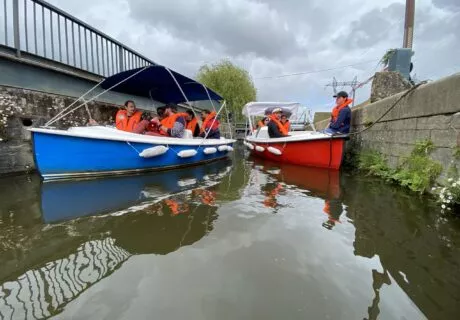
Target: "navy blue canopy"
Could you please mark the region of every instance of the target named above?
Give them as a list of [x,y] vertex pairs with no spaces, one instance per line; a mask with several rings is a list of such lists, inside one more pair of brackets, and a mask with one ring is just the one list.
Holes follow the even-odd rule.
[[[126,71],[116,74],[107,78],[101,83],[101,88],[108,89],[115,85],[111,90],[131,95],[146,97],[162,103],[179,103],[186,102],[186,100],[169,72],[164,66],[157,65],[153,65],[140,72],[143,68],[139,68]],[[195,101],[210,100],[203,85],[183,75],[171,70],[172,73],[189,101]],[[209,95],[212,100],[223,100],[222,97],[208,88]],[[121,82],[131,76],[127,81]]]

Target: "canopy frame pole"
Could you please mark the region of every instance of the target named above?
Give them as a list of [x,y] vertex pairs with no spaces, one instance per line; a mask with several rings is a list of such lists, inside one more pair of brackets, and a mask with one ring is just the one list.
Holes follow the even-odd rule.
[[185,93],[175,77],[169,68],[165,67],[164,67],[168,72],[176,84],[178,88],[183,96],[187,103],[192,109],[193,111],[193,105],[192,107]]
[[[229,116],[229,112],[227,107],[226,110],[227,124],[228,126],[230,135],[230,139],[233,139],[233,132],[230,121]],[[223,107],[222,105],[221,108]]]
[[311,110],[309,108],[308,112],[309,116],[309,121],[310,125],[315,132],[317,131],[314,124],[314,120],[313,122],[314,119],[311,114]]
[[[249,124],[250,131],[252,134],[253,130],[253,126],[252,122],[251,115],[248,116]],[[246,136],[248,136],[247,134]]]
[[[219,111],[217,112],[215,117],[214,118],[212,123],[211,124],[211,129],[217,119],[218,116],[223,109],[226,108],[226,101],[225,99]],[[209,133],[209,132],[210,131],[206,132],[204,138],[203,137],[203,142],[198,146],[197,150],[201,147],[207,137]],[[202,129],[205,131],[205,128]]]
[[[174,81],[181,92],[187,103],[191,108],[196,117],[196,113],[193,107],[190,103],[182,88],[173,74],[169,68],[165,67],[165,68],[171,76]],[[221,111],[226,107],[226,102],[225,99],[220,109],[216,114],[211,124],[211,128],[212,127]],[[216,113],[216,109],[211,98],[208,90],[207,87],[200,83],[200,85],[202,85],[206,92],[209,99],[214,110]],[[203,139],[204,140],[206,139],[209,133],[209,131],[208,131]],[[198,149],[200,148],[202,144],[198,145]]]
[[55,122],[54,119],[57,118],[63,113],[69,109],[79,101],[80,99],[84,101],[84,97],[98,87],[103,81],[102,79],[100,82],[99,82],[89,90],[83,94],[83,95],[78,98],[68,106],[62,110],[52,118],[46,123],[45,123],[44,127],[48,127],[51,124]]
[[90,99],[87,101],[77,106],[59,117],[55,117],[55,119],[48,121],[48,123],[44,126],[48,126],[53,123],[63,118],[69,114],[72,113],[86,104],[86,103],[91,102],[98,98],[100,96],[109,91],[120,84],[126,81],[140,73],[151,67],[153,67],[152,65],[148,65],[135,73],[126,78],[114,85],[95,96]]

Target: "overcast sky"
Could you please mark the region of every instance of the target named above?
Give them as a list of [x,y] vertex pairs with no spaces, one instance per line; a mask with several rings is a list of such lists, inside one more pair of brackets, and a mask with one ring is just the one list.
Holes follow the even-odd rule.
[[[332,89],[324,87],[334,76],[340,81],[350,81],[357,75],[359,80],[367,79],[376,69],[377,63],[387,49],[402,46],[405,1],[346,0],[134,0],[47,0],[51,3],[90,24],[150,58],[154,61],[193,77],[202,64],[213,63],[226,58],[249,71],[258,90],[258,100],[283,101],[301,101],[316,110],[330,110]],[[414,71],[419,80],[440,78],[460,71],[460,0],[416,0],[416,7],[414,45]],[[332,68],[359,63],[359,65],[330,71],[297,76],[267,79],[260,78]],[[369,86],[358,92],[357,101],[368,99]]]

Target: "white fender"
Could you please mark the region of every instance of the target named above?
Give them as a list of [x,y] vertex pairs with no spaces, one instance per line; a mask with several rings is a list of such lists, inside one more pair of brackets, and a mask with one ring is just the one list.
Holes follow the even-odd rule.
[[281,150],[278,149],[270,146],[266,149],[270,152],[276,155],[280,155],[282,154]]
[[261,146],[257,146],[256,145],[255,150],[259,152],[264,152],[265,150],[265,148]]
[[234,150],[232,146],[227,146],[227,150],[228,152],[232,152]]
[[157,146],[145,149],[139,154],[139,156],[145,158],[149,158],[164,154],[165,153],[169,150],[169,148],[162,145],[158,146]]
[[186,149],[188,150],[183,150],[178,153],[177,155],[182,158],[187,158],[195,156],[197,153],[197,151],[193,149]]
[[217,148],[213,147],[208,147],[204,149],[203,152],[208,155],[213,154],[217,152]]
[[247,147],[248,148],[251,150],[254,150],[254,145],[253,145],[250,143],[245,143],[245,144]]
[[228,150],[227,147],[228,149],[227,145],[220,145],[219,147],[218,145],[218,150],[219,152],[223,152]]
[[198,182],[197,181],[195,178],[191,178],[189,179],[183,179],[178,181],[177,183],[179,187],[184,187],[192,185],[194,185]]

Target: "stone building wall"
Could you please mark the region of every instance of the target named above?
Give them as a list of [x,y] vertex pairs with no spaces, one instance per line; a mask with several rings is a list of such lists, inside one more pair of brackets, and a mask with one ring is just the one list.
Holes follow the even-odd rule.
[[[379,122],[366,131],[356,135],[352,135],[347,147],[347,153],[356,154],[362,150],[371,149],[381,152],[386,158],[390,166],[394,167],[398,166],[403,158],[409,154],[417,142],[428,139],[432,141],[436,148],[431,155],[432,159],[441,163],[444,169],[439,181],[444,179],[450,166],[455,166],[460,169],[459,151],[460,145],[460,73],[421,86],[400,101],[398,105]],[[358,132],[366,128],[388,110],[403,93],[400,93],[352,110],[352,132]],[[316,124],[317,129],[324,128],[329,121],[323,121]]]
[[[27,129],[33,127],[38,127],[44,124],[61,110],[76,100],[74,98],[25,89],[4,86],[0,86],[0,175],[33,170],[35,167],[32,153],[31,138],[31,134]],[[88,107],[92,117],[100,124],[108,124],[113,123],[115,114],[118,109],[117,106],[99,102],[89,102]],[[89,117],[85,107],[83,107],[53,125],[59,128],[65,128],[71,126],[87,124]]]

